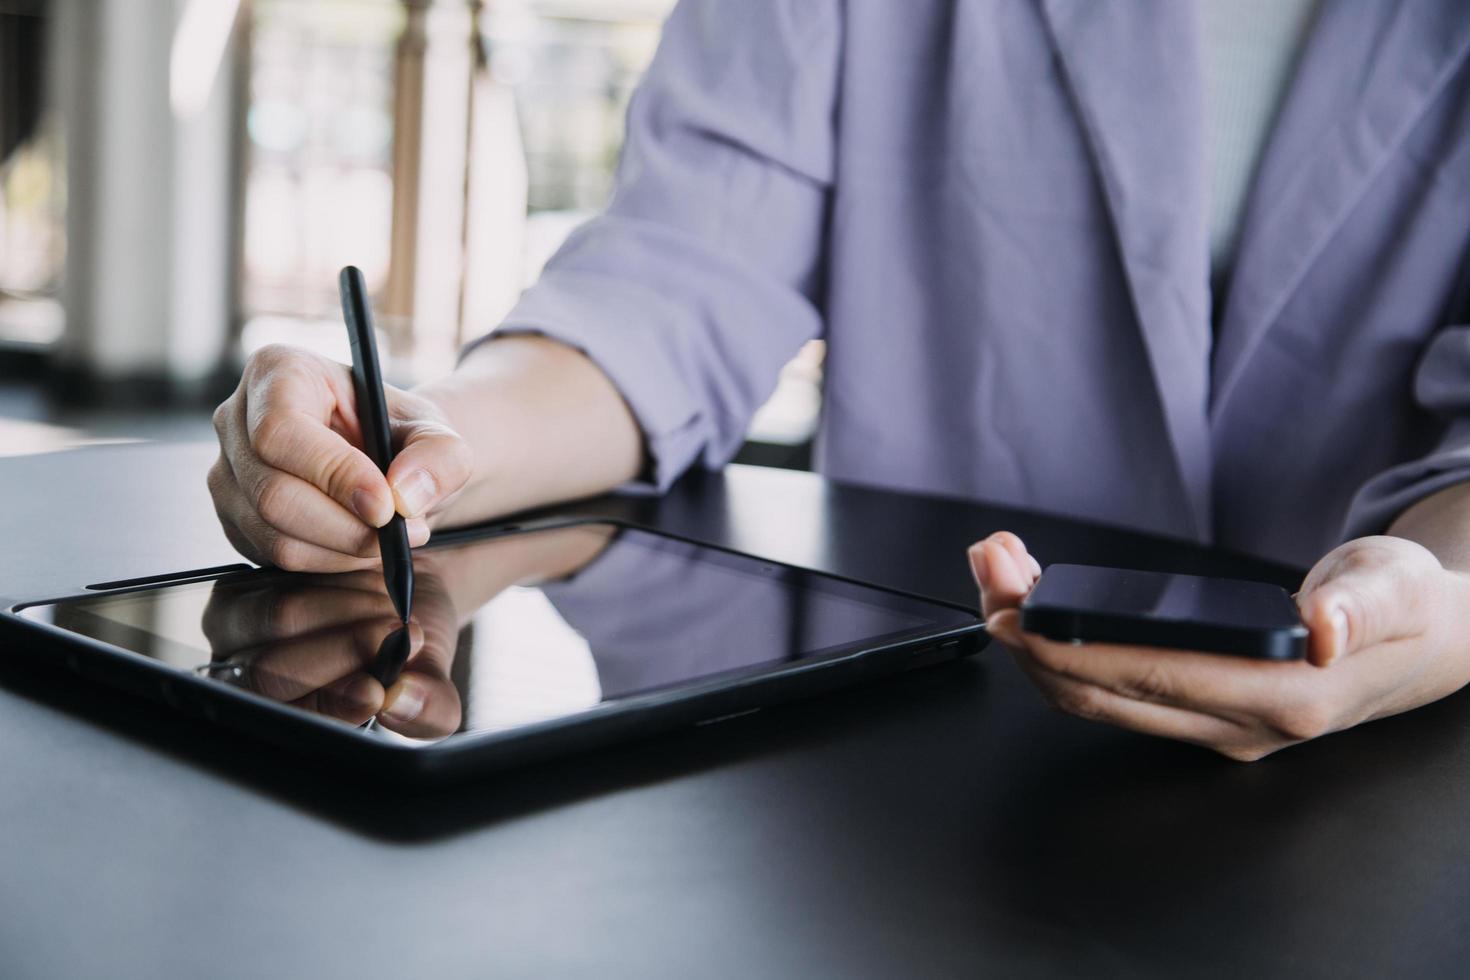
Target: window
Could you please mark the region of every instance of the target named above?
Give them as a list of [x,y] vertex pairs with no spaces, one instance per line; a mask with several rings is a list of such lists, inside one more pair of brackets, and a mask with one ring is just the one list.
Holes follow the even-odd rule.
[[37,0],[0,0],[0,342],[48,345],[60,335],[63,323],[57,297],[65,255],[65,174],[59,136],[53,119],[43,109],[45,7]]

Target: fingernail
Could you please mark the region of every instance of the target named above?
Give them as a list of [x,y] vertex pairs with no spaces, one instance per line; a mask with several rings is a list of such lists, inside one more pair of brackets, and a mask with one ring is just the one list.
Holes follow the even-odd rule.
[[404,676],[398,680],[396,697],[387,705],[382,717],[385,722],[401,724],[409,723],[415,720],[421,712],[425,701],[425,692],[421,683],[412,677]]
[[353,492],[351,499],[352,509],[360,519],[375,527],[380,527],[387,522],[392,513],[383,516],[377,495],[364,489],[358,489]]
[[1042,568],[1034,557],[1028,554],[1028,558],[1034,578],[1039,578],[1042,573]]
[[427,543],[430,537],[430,530],[426,521],[422,518],[414,518],[405,522],[410,546],[416,548]]
[[398,481],[394,487],[401,512],[410,517],[422,515],[433,501],[437,492],[437,486],[433,477],[424,469],[416,469]]
[[983,544],[971,547],[969,554],[971,567],[978,587],[983,590],[988,588],[989,572]]
[[1332,652],[1332,660],[1347,652],[1349,639],[1349,624],[1346,613],[1339,607],[1333,612],[1332,617],[1334,640]]

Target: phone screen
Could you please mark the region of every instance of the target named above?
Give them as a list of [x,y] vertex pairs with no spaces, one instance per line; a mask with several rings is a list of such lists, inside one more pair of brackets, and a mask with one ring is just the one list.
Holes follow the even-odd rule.
[[1272,584],[1240,580],[1067,564],[1050,565],[1027,600],[1032,606],[1054,606],[1085,612],[1106,613],[1245,628],[1288,628],[1301,623],[1295,603],[1286,591]]
[[1056,563],[1047,567],[1021,606],[1023,628],[1056,639],[1179,648],[1275,660],[1299,659],[1305,655],[1306,631],[1293,598],[1281,587],[1262,582]]

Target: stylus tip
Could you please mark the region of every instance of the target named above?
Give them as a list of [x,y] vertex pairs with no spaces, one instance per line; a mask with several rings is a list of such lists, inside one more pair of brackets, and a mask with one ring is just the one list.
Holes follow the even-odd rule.
[[401,672],[411,652],[411,639],[406,629],[395,629],[384,638],[374,659],[367,671],[386,688],[393,684]]

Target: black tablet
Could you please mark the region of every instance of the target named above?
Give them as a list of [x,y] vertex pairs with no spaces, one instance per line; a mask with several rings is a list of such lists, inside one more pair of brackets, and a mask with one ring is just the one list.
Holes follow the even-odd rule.
[[977,649],[981,625],[971,609],[797,568],[607,520],[553,522],[445,535],[416,553],[414,619],[402,629],[377,571],[306,576],[262,569],[192,577],[17,606],[0,617],[17,648],[57,659],[78,673],[146,695],[209,720],[366,773],[437,778],[472,774],[682,725],[712,721],[888,672],[960,657]]

